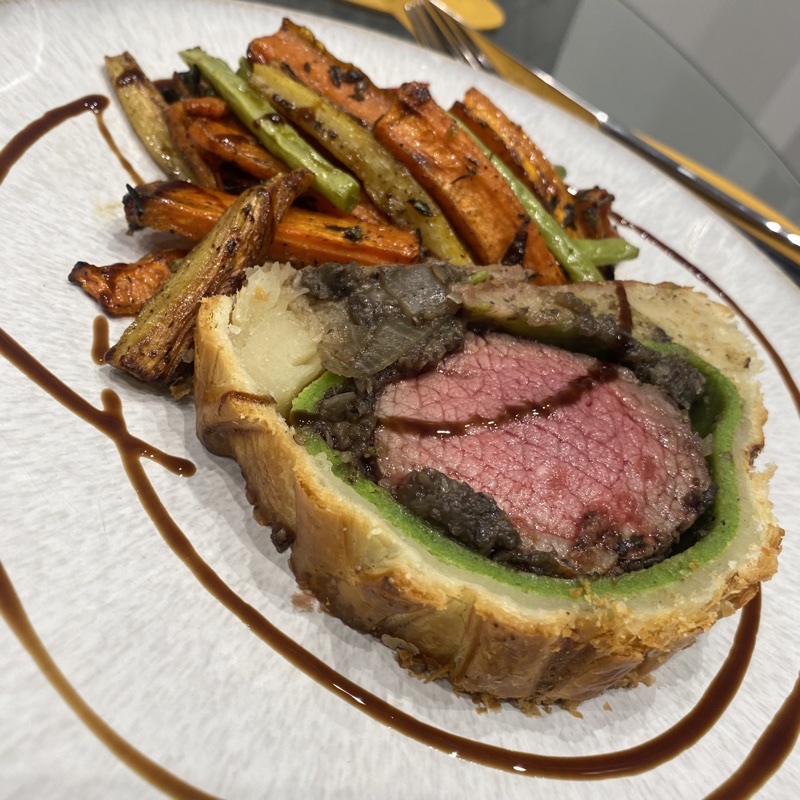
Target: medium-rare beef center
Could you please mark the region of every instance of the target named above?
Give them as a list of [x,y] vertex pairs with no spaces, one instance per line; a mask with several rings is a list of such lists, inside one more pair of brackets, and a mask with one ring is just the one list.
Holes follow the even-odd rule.
[[690,526],[714,495],[699,441],[678,408],[655,387],[639,383],[630,372],[585,356],[502,333],[468,334],[462,349],[439,364],[436,369],[386,386],[378,396],[376,444],[378,472],[390,486],[406,487],[398,497],[427,516],[409,485],[417,484],[416,495],[424,492],[416,473],[429,467],[492,497],[519,533],[515,546],[495,545],[491,554],[497,559],[543,568],[549,555],[567,572],[601,574],[641,565],[665,556],[681,532]]
[[[329,369],[350,379],[329,392],[309,423],[357,469],[390,490],[401,504],[457,541],[491,559],[525,571],[565,577],[611,575],[646,567],[668,556],[712,502],[716,491],[706,464],[702,441],[690,426],[688,416],[663,389],[641,380],[628,368],[578,352],[489,329],[466,330],[448,293],[451,276],[446,268],[361,271],[332,265],[303,272],[303,285],[334,319],[330,328],[346,332],[325,342]],[[593,351],[618,351],[624,361],[632,356],[624,333],[613,320],[581,319],[582,333]],[[678,383],[667,374],[659,383]],[[678,373],[686,385],[686,365]],[[649,363],[647,374],[662,371]]]

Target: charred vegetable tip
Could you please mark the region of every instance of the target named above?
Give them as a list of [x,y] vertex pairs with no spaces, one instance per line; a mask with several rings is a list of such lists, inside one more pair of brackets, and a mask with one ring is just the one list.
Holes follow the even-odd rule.
[[604,239],[571,239],[572,245],[581,252],[582,257],[596,266],[602,266],[614,264],[638,257],[639,249],[622,238],[606,238]]
[[313,187],[339,209],[346,212],[351,211],[358,201],[360,190],[358,182],[350,175],[336,168],[302,138],[299,133],[282,118],[275,107],[265,98],[250,88],[246,80],[236,73],[223,61],[206,53],[200,47],[180,52],[181,58],[190,66],[196,66],[237,116],[259,140],[270,153],[283,161],[292,169],[305,168],[315,175]]
[[487,150],[491,162],[504,178],[511,186],[524,208],[539,229],[548,248],[564,269],[572,282],[588,281],[603,281],[604,277],[597,267],[589,258],[585,257],[583,251],[558,223],[546,212],[544,208],[529,190],[515,177],[511,171],[498,157]]
[[572,239],[567,233],[547,211],[528,188],[516,177],[508,166],[495,154],[488,149],[461,121],[454,117],[455,121],[479,146],[493,165],[514,191],[527,213],[538,227],[547,246],[573,282],[588,281],[603,281],[604,278],[597,265],[613,264],[621,260],[633,258],[638,255],[638,249],[621,239],[585,240]]

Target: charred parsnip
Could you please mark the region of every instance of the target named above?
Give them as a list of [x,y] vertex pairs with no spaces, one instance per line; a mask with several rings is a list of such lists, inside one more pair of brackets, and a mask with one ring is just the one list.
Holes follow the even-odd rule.
[[151,157],[167,176],[182,180],[200,182],[195,172],[183,157],[172,138],[167,119],[168,106],[157,89],[143,72],[136,61],[128,52],[105,58],[105,68],[112,86],[129,121]]
[[297,196],[309,186],[314,177],[307,170],[298,170],[244,192],[222,216],[212,230],[186,257],[177,271],[146,304],[116,344],[106,355],[106,362],[147,383],[164,388],[171,387],[190,375],[195,322],[201,300],[209,296],[232,293],[238,289],[244,278],[246,269],[263,263],[279,220]]
[[317,92],[299,82],[276,65],[256,63],[253,67],[250,82],[254,89],[274,102],[295,125],[319,143],[358,178],[372,201],[398,226],[419,231],[422,244],[433,256],[458,264],[472,263],[470,256],[436,203],[404,167],[378,142],[370,131]]

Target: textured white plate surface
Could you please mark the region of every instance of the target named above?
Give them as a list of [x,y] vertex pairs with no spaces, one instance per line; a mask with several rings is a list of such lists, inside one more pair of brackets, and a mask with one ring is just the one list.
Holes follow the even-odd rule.
[[[285,662],[205,590],[163,540],[137,501],[113,444],[0,359],[0,558],[34,626],[60,669],[94,711],[132,745],[183,780],[211,794],[243,800],[263,797],[374,798],[494,797],[701,798],[739,766],[796,681],[800,662],[798,627],[800,424],[790,395],[768,359],[762,379],[770,413],[764,461],[779,465],[771,487],[777,515],[787,533],[779,575],[764,588],[762,624],[753,661],[738,696],[715,728],[695,746],[651,773],[597,782],[546,781],[473,765],[428,748],[367,717]],[[659,671],[654,686],[612,693],[582,706],[583,720],[558,709],[538,719],[509,710],[484,716],[440,685],[419,683],[396,667],[388,650],[320,613],[300,611],[291,601],[296,590],[286,563],[251,516],[236,464],[210,456],[194,438],[192,405],[166,401],[93,364],[90,355],[95,305],[65,279],[76,259],[101,264],[137,257],[145,249],[141,236],[127,237],[120,202],[128,177],[100,138],[92,114],[81,114],[40,141],[13,167],[0,189],[2,236],[0,325],[40,361],[95,406],[104,387],[119,392],[129,428],[136,436],[198,465],[194,478],[178,478],[151,463],[146,469],[173,516],[201,555],[234,591],[302,645],[365,688],[424,721],[481,741],[544,754],[579,755],[631,747],[659,733],[692,708],[730,647],[738,618],[724,620],[698,643]],[[759,325],[798,379],[799,289],[738,234],[691,196],[614,143],[527,95],[402,43],[291,10],[292,18],[309,25],[333,52],[363,66],[380,86],[415,79],[431,82],[435,97],[448,104],[472,84],[481,87],[524,126],[554,162],[567,165],[574,186],[604,185],[617,196],[616,209],[706,271]],[[129,49],[152,77],[180,68],[177,50],[198,44],[234,63],[253,37],[275,31],[286,11],[265,5],[206,1],[113,3],[67,2],[0,2],[0,145],[49,109],[90,93],[108,93],[101,57]],[[5,624],[0,624],[0,798],[134,798],[162,796],[111,753],[64,703]],[[643,254],[624,276],[691,284],[691,276],[658,249],[640,242]],[[159,177],[113,102],[104,117],[116,141],[145,180]],[[800,794],[800,758],[795,751],[759,796],[784,799]],[[112,340],[124,325],[112,322]]]

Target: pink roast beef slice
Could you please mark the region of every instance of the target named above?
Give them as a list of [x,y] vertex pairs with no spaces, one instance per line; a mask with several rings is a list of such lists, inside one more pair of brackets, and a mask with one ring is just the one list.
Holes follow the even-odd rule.
[[522,550],[551,552],[576,571],[604,574],[620,564],[662,556],[681,532],[691,525],[714,494],[701,448],[683,413],[655,387],[639,383],[629,371],[560,349],[498,333],[468,334],[462,350],[446,358],[437,369],[384,387],[375,404],[379,425],[376,434],[377,466],[382,482],[394,486],[408,473],[427,466],[491,495],[517,528],[522,539]]

